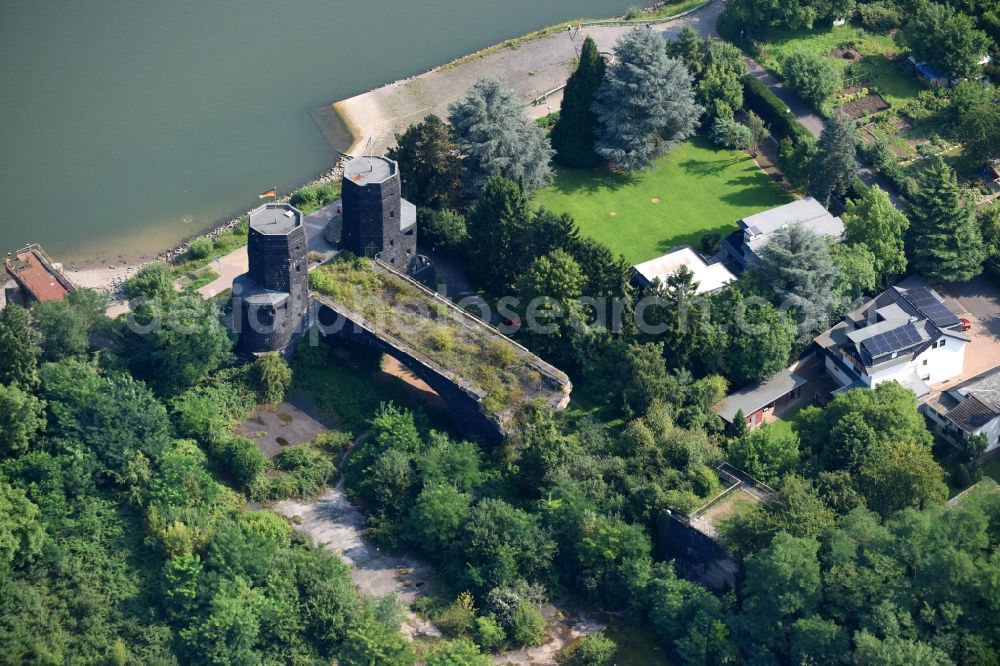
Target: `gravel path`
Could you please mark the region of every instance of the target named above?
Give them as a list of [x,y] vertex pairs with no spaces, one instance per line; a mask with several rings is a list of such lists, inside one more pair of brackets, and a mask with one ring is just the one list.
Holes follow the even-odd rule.
[[[426,583],[429,571],[426,566],[407,556],[385,554],[362,537],[366,518],[347,500],[342,481],[315,500],[307,503],[291,500],[279,501],[272,506],[273,510],[291,520],[293,527],[297,532],[309,534],[315,543],[340,555],[351,567],[351,580],[366,594],[376,596],[395,594],[404,605],[409,606]],[[440,636],[440,632],[429,622],[420,618],[408,610],[401,630],[410,638],[417,636]]]

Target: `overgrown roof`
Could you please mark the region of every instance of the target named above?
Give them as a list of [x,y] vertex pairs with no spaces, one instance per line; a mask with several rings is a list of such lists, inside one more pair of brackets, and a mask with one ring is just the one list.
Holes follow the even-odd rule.
[[412,280],[375,261],[363,258],[339,258],[310,272],[310,285],[314,293],[328,298],[362,319],[380,336],[438,368],[440,372],[479,395],[485,412],[506,420],[524,403],[539,400],[557,409],[565,408],[571,386],[569,378],[562,372],[476,317]]

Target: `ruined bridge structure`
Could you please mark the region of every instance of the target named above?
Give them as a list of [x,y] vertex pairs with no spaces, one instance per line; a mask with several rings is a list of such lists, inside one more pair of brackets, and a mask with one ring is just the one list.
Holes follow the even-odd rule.
[[572,385],[567,375],[510,339],[485,322],[379,260],[338,260],[320,267],[312,275],[312,297],[317,326],[322,333],[369,346],[398,360],[444,399],[463,434],[488,445],[498,445],[508,433],[520,408],[531,401],[558,411],[568,406]]
[[308,268],[302,212],[287,204],[266,204],[250,214],[249,271],[234,282],[234,315],[239,321],[240,351],[249,355],[286,351],[310,323],[322,334],[364,343],[396,359],[439,394],[466,435],[488,444],[497,444],[508,434],[513,418],[526,403],[540,403],[558,411],[568,406],[571,384],[568,377],[486,323],[420,284],[433,281],[433,263],[417,253],[417,227],[415,207],[401,198],[399,164],[382,156],[355,157],[346,165],[342,186],[343,198],[324,235],[341,250],[337,259],[312,269]]

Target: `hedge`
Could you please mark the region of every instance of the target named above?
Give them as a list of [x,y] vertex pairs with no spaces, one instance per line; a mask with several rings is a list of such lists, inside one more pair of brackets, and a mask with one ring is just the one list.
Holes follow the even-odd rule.
[[813,139],[812,134],[788,112],[788,106],[779,98],[763,83],[752,75],[748,74],[743,78],[744,94],[744,108],[758,114],[770,127],[771,132],[779,139],[784,138],[789,138],[795,142],[805,139]]

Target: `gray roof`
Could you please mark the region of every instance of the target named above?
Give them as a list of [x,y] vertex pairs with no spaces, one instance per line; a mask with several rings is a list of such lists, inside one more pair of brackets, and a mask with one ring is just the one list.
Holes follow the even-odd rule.
[[283,203],[270,203],[259,207],[250,213],[250,226],[258,232],[269,235],[285,235],[302,224],[302,214],[296,207]]
[[786,395],[796,388],[804,385],[808,382],[788,368],[779,372],[767,381],[753,384],[731,394],[725,399],[717,411],[720,417],[731,423],[739,409],[743,411],[744,415],[748,415]]
[[236,277],[233,282],[233,295],[252,305],[259,306],[268,305],[276,307],[280,305],[290,297],[288,292],[275,291],[264,288],[260,286],[252,279],[248,273],[245,273]]
[[964,432],[972,433],[981,428],[996,418],[1000,417],[1000,412],[991,405],[984,403],[975,395],[971,395],[957,406],[949,411],[945,416]]
[[962,396],[973,395],[983,402],[991,406],[1000,412],[1000,366],[997,366],[960,384],[951,390]]
[[397,162],[386,157],[380,156],[359,156],[349,161],[345,167],[343,178],[360,186],[383,182],[398,172]]
[[896,380],[900,385],[908,389],[915,394],[917,398],[918,398],[928,395],[931,391],[928,385],[915,373]]
[[756,234],[768,235],[785,226],[795,223],[801,223],[817,233],[839,237],[843,234],[844,226],[841,219],[832,215],[823,205],[812,197],[808,197],[745,218],[738,223],[742,228],[750,230]]
[[417,217],[416,206],[405,199],[401,199],[400,226],[400,230],[405,230],[416,224]]

